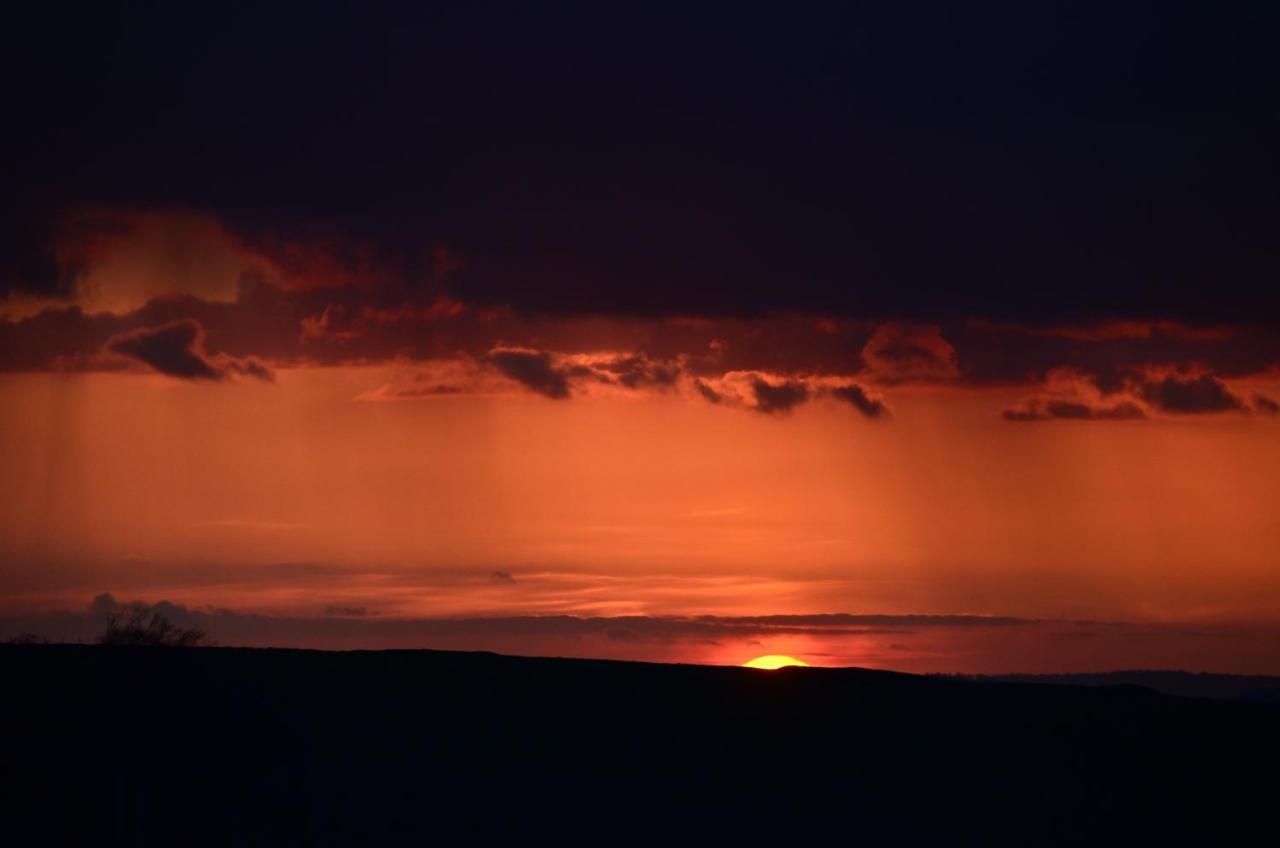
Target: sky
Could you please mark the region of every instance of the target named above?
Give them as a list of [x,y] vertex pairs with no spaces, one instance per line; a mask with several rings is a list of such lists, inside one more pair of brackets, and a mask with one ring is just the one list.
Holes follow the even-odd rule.
[[1136,4],[1088,11],[1075,4],[996,4],[976,10],[929,2],[866,10],[844,4],[537,8],[490,4],[410,10],[369,5],[247,11],[207,5],[26,9],[4,37],[5,185],[0,228],[0,634],[90,641],[120,604],[149,603],[223,644],[341,648],[426,647],[721,664],[786,653],[812,663],[937,672],[1097,671],[1140,667],[1280,674],[1280,269],[1276,13],[1261,4]]

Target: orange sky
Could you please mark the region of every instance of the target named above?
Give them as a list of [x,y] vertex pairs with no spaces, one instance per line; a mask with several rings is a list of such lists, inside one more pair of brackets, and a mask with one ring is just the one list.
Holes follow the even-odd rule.
[[[0,557],[0,609],[9,613],[83,608],[95,594],[305,618],[351,609],[371,619],[570,614],[581,616],[719,616],[831,613],[948,614],[1205,626],[1280,625],[1280,520],[1280,425],[1274,418],[1213,416],[1173,420],[1009,424],[998,414],[1026,391],[923,388],[889,390],[893,421],[866,420],[832,401],[814,402],[782,417],[700,403],[676,392],[580,398],[568,403],[516,392],[373,401],[371,391],[399,378],[394,367],[281,369],[274,384],[250,380],[206,384],[131,374],[11,374],[0,377]],[[888,666],[973,665],[959,647],[977,637],[933,632],[912,640],[778,636],[757,653],[824,654]],[[620,643],[575,652],[730,662],[754,646]],[[518,652],[534,643],[493,638],[482,645]],[[1176,665],[1178,648],[1165,639],[1157,655]],[[1007,641],[981,649],[1013,662]]]
[[206,16],[198,28],[151,12],[122,27],[119,12],[16,20],[7,47],[21,79],[1,92],[14,146],[0,221],[0,640],[27,632],[90,640],[114,604],[156,603],[228,644],[425,646],[717,663],[770,653],[915,670],[1079,670],[1139,665],[1280,672],[1280,172],[1268,33],[1244,18],[1037,12],[999,28],[982,16],[898,14],[899,3],[851,17],[838,14],[779,15],[773,5],[666,21],[645,12],[621,27],[536,12],[497,40],[493,13],[432,15],[391,27],[378,15],[318,17],[300,34],[296,13]]

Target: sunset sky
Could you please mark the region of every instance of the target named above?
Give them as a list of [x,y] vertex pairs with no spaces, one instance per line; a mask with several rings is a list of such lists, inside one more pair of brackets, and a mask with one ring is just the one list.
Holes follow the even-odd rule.
[[598,16],[590,10],[466,8],[393,21],[360,6],[336,14],[98,9],[91,17],[28,10],[5,41],[5,195],[0,213],[0,633],[91,640],[114,604],[145,601],[231,645],[466,648],[528,654],[733,664],[780,653],[812,663],[948,672],[1085,671],[1141,667],[1280,674],[1280,118],[1274,50],[1259,12],[1233,8],[1087,13],[1069,4],[1011,4],[996,13],[929,3],[854,13],[839,3],[789,11],[775,5]]

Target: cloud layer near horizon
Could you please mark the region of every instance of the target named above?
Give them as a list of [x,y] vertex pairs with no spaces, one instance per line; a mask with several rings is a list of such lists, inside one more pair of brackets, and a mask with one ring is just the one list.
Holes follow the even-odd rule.
[[[1275,670],[1276,650],[1257,647],[1276,642],[1273,629],[1216,623],[1172,624],[1030,619],[1002,616],[845,614],[737,616],[587,616],[565,615],[383,619],[360,607],[334,607],[317,617],[271,616],[161,601],[147,606],[179,626],[200,628],[217,644],[232,646],[349,649],[430,648],[452,650],[493,650],[505,653],[737,665],[764,653],[789,653],[806,658],[813,665],[857,665],[924,672],[1010,673],[1031,668],[1041,671],[1103,671],[1143,667],[1168,667],[1172,660],[1222,672],[1261,673]],[[85,610],[0,619],[0,639],[30,634],[58,641],[92,641],[103,629],[106,613],[120,609],[124,602],[105,592],[95,597]]]

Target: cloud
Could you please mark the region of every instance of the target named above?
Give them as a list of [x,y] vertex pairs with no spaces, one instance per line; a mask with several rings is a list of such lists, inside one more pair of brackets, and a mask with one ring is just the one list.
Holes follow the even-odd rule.
[[38,302],[67,299],[71,294],[71,283],[61,269],[53,243],[57,217],[47,203],[35,203],[19,214],[6,215],[0,228],[0,318],[6,315],[5,303],[15,300]]
[[500,584],[514,584],[516,581],[514,577],[510,572],[502,570],[494,570],[490,575],[489,579],[491,583]]
[[721,404],[724,400],[723,396],[700,379],[694,379],[693,384],[695,389],[704,399],[713,404]]
[[1088,376],[1088,380],[1104,397],[1114,395],[1124,391],[1129,385],[1130,381],[1125,369],[1117,364],[1108,364],[1097,368]]
[[1111,405],[1094,405],[1077,401],[1031,399],[1022,406],[1006,409],[1002,412],[1002,416],[1009,421],[1021,422],[1055,420],[1138,420],[1146,417],[1144,410],[1136,404],[1126,401]]
[[622,628],[607,629],[604,634],[606,639],[613,641],[634,644],[646,641],[646,637],[642,634],[630,629]]
[[1264,414],[1272,415],[1280,413],[1280,403],[1268,396],[1258,393],[1254,393],[1252,400],[1252,404],[1255,411]]
[[878,327],[864,347],[861,354],[870,375],[880,382],[887,384],[948,382],[960,377],[955,348],[942,336],[941,327],[934,325],[920,325],[898,322],[889,322]]
[[751,388],[755,398],[755,410],[767,414],[780,414],[788,412],[807,401],[811,395],[805,383],[795,380],[790,380],[776,385],[758,377],[751,382]]
[[511,615],[402,617],[392,614],[353,615],[360,609],[338,599],[326,614],[264,614],[162,601],[123,603],[104,593],[90,607],[72,611],[36,611],[0,614],[0,640],[16,634],[35,634],[60,642],[92,641],[104,630],[104,613],[138,605],[158,612],[176,625],[204,630],[218,644],[230,646],[321,648],[333,650],[396,649],[484,650],[510,654],[736,664],[758,654],[785,652],[825,665],[857,665],[915,671],[1005,673],[1032,665],[1045,670],[1074,670],[1104,667],[1161,667],[1180,662],[1210,669],[1271,668],[1275,661],[1263,648],[1276,643],[1278,632],[1274,624],[1233,622],[1137,621],[1031,618],[1009,616],[853,613],[745,616],[515,614]]
[[274,380],[274,373],[262,363],[254,358],[239,359],[225,354],[209,358],[204,352],[204,330],[198,322],[189,319],[175,321],[155,327],[144,327],[115,336],[108,340],[104,348],[105,352],[136,360],[167,376],[189,380],[220,380],[231,375],[247,376],[266,381]]
[[274,381],[275,375],[273,371],[258,359],[251,357],[239,359],[223,356],[218,360],[225,373],[233,373],[254,378],[268,382]]
[[1067,368],[1089,378],[1104,395],[1117,393],[1156,370],[1180,369],[1185,374],[1203,372],[1227,379],[1265,373],[1280,360],[1280,336],[1271,325],[1184,325],[1167,322],[1109,322],[1077,330],[1048,326],[1000,324],[972,319],[946,325],[946,338],[955,345],[966,383],[1001,384],[1042,381],[1050,371]]
[[865,417],[875,419],[889,416],[890,410],[884,400],[871,394],[865,387],[850,380],[849,374],[813,374],[795,375],[777,371],[730,371],[716,377],[692,378],[687,384],[693,392],[710,403],[755,411],[767,415],[783,415],[812,400],[828,397],[851,406]]
[[208,301],[233,301],[243,275],[266,272],[266,265],[244,250],[211,216],[175,209],[79,208],[66,208],[40,225],[43,230],[44,283],[37,283],[32,296],[19,291],[0,297],[0,316],[17,317],[32,315],[42,309],[75,306],[90,314],[125,313],[135,310],[153,298],[192,295]]
[[94,597],[87,608],[90,615],[97,617],[101,617],[114,612],[120,609],[121,605],[110,592],[102,593]]
[[447,397],[463,394],[467,391],[462,386],[450,384],[431,384],[407,386],[396,386],[389,384],[385,384],[375,389],[361,393],[355,399],[361,401],[400,400],[408,400]]
[[1177,414],[1197,414],[1245,410],[1245,404],[1228,389],[1222,381],[1211,375],[1203,375],[1198,377],[1188,378],[1169,376],[1158,380],[1143,382],[1137,386],[1137,393],[1152,406],[1162,411]]
[[674,385],[680,377],[681,370],[676,364],[656,362],[643,355],[630,355],[595,363],[593,369],[598,373],[602,373],[613,382],[625,388],[633,389],[645,386],[655,386],[662,387]]
[[1230,326],[1220,325],[1197,326],[1184,322],[1161,320],[1125,320],[1104,319],[1081,325],[1047,325],[987,324],[994,329],[1041,337],[1057,337],[1075,341],[1098,342],[1141,339],[1146,340],[1162,338],[1181,340],[1223,340],[1231,338],[1235,332]]
[[353,618],[361,618],[366,617],[370,614],[368,608],[364,606],[329,606],[325,608],[325,615],[334,617]]
[[1247,404],[1217,374],[1196,372],[1200,369],[1175,370],[1175,366],[1164,364],[1141,366],[1111,365],[1087,372],[1069,367],[1054,369],[1047,374],[1043,386],[1048,396],[1029,399],[1021,405],[1004,410],[1003,417],[1011,421],[1036,421],[1056,419],[1085,420],[1108,420],[1139,419],[1153,414],[1184,415],[1255,411],[1265,413],[1269,411],[1270,398],[1255,393],[1251,404]]
[[355,399],[359,401],[388,401],[440,399],[476,393],[485,394],[500,393],[511,389],[510,381],[483,358],[479,359],[461,353],[451,357],[421,360],[408,367],[392,369],[388,381],[372,389],[361,392]]
[[221,379],[224,375],[207,362],[195,349],[199,344],[203,332],[195,321],[184,320],[152,328],[143,328],[114,337],[106,345],[107,351],[135,359],[166,375],[187,379],[201,379],[214,380]]
[[[32,75],[23,95],[7,98],[9,126],[48,126],[11,142],[26,167],[11,176],[0,252],[0,279],[39,280],[47,255],[28,255],[43,238],[38,211],[80,197],[115,196],[138,208],[160,198],[225,216],[238,239],[289,245],[308,230],[350,232],[376,254],[418,261],[422,243],[445,233],[486,249],[460,279],[477,301],[514,303],[520,310],[673,313],[812,309],[926,320],[972,308],[993,317],[1083,323],[1101,311],[1130,317],[1158,302],[1163,313],[1195,317],[1276,313],[1272,80],[1265,27],[1244,27],[1229,9],[1206,5],[1201,16],[1162,15],[1158,28],[1149,12],[1109,7],[1103,16],[1035,11],[1022,39],[1004,37],[980,18],[952,21],[956,40],[991,62],[947,61],[945,75],[898,73],[954,57],[895,4],[846,16],[766,15],[741,9],[715,64],[703,58],[682,28],[647,19],[620,33],[616,51],[595,50],[588,20],[545,15],[525,21],[525,35],[487,58],[491,73],[461,76],[431,92],[453,118],[444,129],[396,122],[440,68],[465,67],[490,23],[481,12],[461,9],[404,42],[376,36],[379,24],[314,12],[316,38],[290,40],[297,20],[283,11],[259,10],[249,25],[229,13],[190,34],[200,49],[176,51],[141,16],[124,19],[120,40],[93,37],[62,53],[63,73]],[[16,65],[31,67],[68,36],[38,18],[11,21]],[[821,52],[813,47],[874,30],[882,48],[860,53],[857,61],[821,64],[826,85],[812,85]],[[85,114],[116,116],[110,136],[95,145],[46,144],[45,138],[75,138]],[[532,105],[531,90],[563,95],[537,100],[536,142],[492,146]],[[1019,74],[991,75],[990,67],[1015,67],[1032,51],[1054,97],[1034,97]],[[611,151],[608,190],[600,186],[601,157],[581,154],[581,140],[594,132]],[[364,98],[361,73],[386,61],[404,70],[379,80],[382,96]],[[824,126],[825,143],[766,131],[782,116],[790,126]],[[193,97],[168,98],[153,69],[166,66],[174,80],[191,80]],[[394,132],[333,131],[332,114],[362,115],[361,126],[397,128]],[[290,43],[292,66],[312,69],[304,77],[280,74],[280,58],[261,44]],[[74,84],[109,67],[119,80],[147,82],[93,87]],[[1067,27],[1080,51],[1055,50],[1041,42]],[[634,57],[642,51],[668,57],[637,80]],[[281,108],[254,111],[253,133],[246,133],[245,103],[276,102]],[[930,156],[914,155],[903,139],[931,138]],[[771,179],[742,179],[743,162],[757,163]],[[164,144],[145,117],[163,108]],[[1098,73],[1079,73],[1078,54],[1095,56]],[[760,90],[779,91],[778,108],[761,108]],[[543,55],[563,56],[563,66],[591,69],[571,77]],[[269,174],[255,153],[282,150]],[[878,114],[879,120],[827,120],[834,114]],[[1034,122],[1014,129],[1004,116],[1018,112]],[[1097,111],[1131,116],[1127,121],[1099,120]],[[890,104],[914,103],[909,121]],[[218,57],[240,57],[235,69],[221,68]],[[739,49],[765,37],[771,50]]]
[[[939,323],[857,320],[819,312],[743,315],[530,314],[517,312],[500,302],[465,301],[447,292],[451,265],[424,259],[416,273],[381,270],[386,258],[340,236],[289,241],[231,235],[218,222],[179,215],[167,226],[159,212],[103,214],[75,239],[67,266],[79,280],[101,281],[100,294],[117,305],[90,313],[71,290],[59,308],[0,316],[0,370],[108,368],[109,364],[95,359],[107,342],[129,333],[181,321],[195,321],[231,360],[217,361],[196,349],[179,364],[192,379],[209,381],[211,370],[265,378],[262,359],[284,367],[418,363],[454,359],[480,366],[495,379],[480,391],[504,391],[507,379],[554,399],[607,387],[630,391],[684,389],[716,402],[691,381],[700,380],[730,405],[753,405],[751,386],[725,387],[728,374],[761,374],[771,383],[802,379],[813,391],[838,379],[868,388],[906,384],[1036,384],[1052,369],[1068,367],[1093,379],[1108,394],[1132,389],[1131,382],[1160,367],[1181,375],[1207,373],[1226,380],[1266,373],[1280,363],[1280,336],[1268,325],[1195,324],[1129,319],[1076,324],[1022,324],[955,317]],[[162,272],[185,255],[193,264],[180,284],[125,287],[126,271],[155,251]],[[385,396],[429,396],[422,387],[402,388]],[[446,380],[440,384],[472,391],[473,382]],[[142,239],[122,253],[117,244],[121,238]]]
[[100,630],[104,614],[128,607],[145,607],[163,615],[177,625],[202,628],[223,645],[254,645],[314,643],[351,646],[371,645],[424,646],[440,641],[456,644],[485,644],[485,640],[590,639],[656,644],[796,636],[830,636],[901,635],[932,630],[1034,628],[1057,622],[1007,616],[900,614],[838,614],[737,616],[633,615],[609,616],[556,614],[536,615],[404,618],[378,615],[363,605],[335,604],[324,608],[322,617],[294,617],[253,613],[210,607],[193,607],[169,601],[121,603],[111,593],[101,593],[80,613],[47,613],[10,621],[0,619],[0,636],[6,630],[41,633],[69,633],[80,638],[90,638]]
[[[500,304],[461,301],[442,292],[433,270],[412,284],[405,274],[376,275],[381,259],[356,248],[251,240],[235,236],[234,250],[262,256],[218,263],[217,286],[143,287],[144,295],[156,294],[135,310],[88,313],[76,305],[0,321],[0,370],[151,370],[194,382],[213,383],[233,376],[272,380],[267,361],[278,367],[395,365],[399,375],[360,394],[362,400],[429,399],[453,394],[510,392],[518,386],[553,399],[635,392],[680,392],[718,404],[778,415],[820,395],[842,401],[869,418],[886,417],[888,406],[873,390],[905,384],[1038,385],[1054,370],[1071,369],[1093,389],[1009,410],[1012,420],[1136,418],[1132,403],[1150,416],[1208,411],[1269,411],[1266,403],[1227,388],[1245,376],[1273,380],[1280,360],[1280,335],[1264,325],[1196,325],[1169,321],[1107,320],[1092,323],[1029,325],[952,319],[936,324],[858,320],[801,312],[778,315],[661,316],[520,314]],[[221,244],[217,227],[177,222],[178,244]],[[116,257],[115,248],[84,251],[84,262],[107,268],[83,279],[107,279]],[[316,254],[336,256],[341,269],[328,272]],[[411,369],[439,371],[411,384]],[[755,391],[753,378],[783,391]],[[113,244],[119,234],[90,234]],[[205,352],[205,339],[216,343],[219,353]],[[241,268],[234,294],[228,283]],[[211,252],[192,248],[196,258]]]
[[831,396],[851,405],[868,418],[876,419],[889,415],[889,410],[885,403],[881,400],[869,397],[864,388],[857,384],[852,383],[847,385],[834,387],[830,391]]
[[566,372],[553,366],[549,352],[512,348],[495,348],[486,355],[486,360],[505,376],[544,396],[555,399],[567,399],[570,394],[568,378]]
[[593,386],[610,386],[630,391],[649,389],[665,390],[674,387],[684,373],[679,362],[662,360],[640,353],[621,354],[606,352],[568,352],[511,347],[497,347],[486,353],[484,360],[505,376],[536,392],[555,399],[567,399],[576,388],[586,390]]
[[825,613],[817,614],[746,616],[704,616],[699,620],[709,620],[727,626],[793,627],[823,629],[848,627],[901,628],[939,627],[1002,627],[1040,625],[1044,620],[1004,616],[908,614],[893,615],[872,614]]

